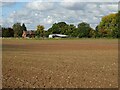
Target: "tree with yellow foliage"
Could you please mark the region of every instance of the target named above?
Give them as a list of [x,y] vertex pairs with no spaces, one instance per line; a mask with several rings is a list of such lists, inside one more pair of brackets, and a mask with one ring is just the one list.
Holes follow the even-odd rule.
[[36,33],[37,37],[44,37],[44,26],[42,25],[38,25],[37,28]]

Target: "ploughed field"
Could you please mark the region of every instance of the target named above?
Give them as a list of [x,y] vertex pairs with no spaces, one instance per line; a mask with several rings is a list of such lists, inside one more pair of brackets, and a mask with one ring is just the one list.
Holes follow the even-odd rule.
[[16,39],[3,39],[2,58],[2,65],[3,81],[2,79],[3,88],[56,88],[117,88],[118,86],[118,40],[116,39],[89,39],[67,40],[26,40],[20,39],[22,40]]

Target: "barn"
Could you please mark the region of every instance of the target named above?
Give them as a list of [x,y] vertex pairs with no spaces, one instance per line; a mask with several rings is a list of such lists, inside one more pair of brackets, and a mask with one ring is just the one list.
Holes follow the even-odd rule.
[[67,38],[68,36],[69,35],[57,34],[51,34],[50,33],[49,38]]

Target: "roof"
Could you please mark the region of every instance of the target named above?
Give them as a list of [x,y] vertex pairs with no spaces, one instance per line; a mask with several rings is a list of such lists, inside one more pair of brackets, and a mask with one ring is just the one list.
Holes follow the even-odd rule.
[[35,34],[35,31],[25,31],[26,34]]
[[57,36],[62,37],[66,37],[68,35],[58,34],[49,34],[52,36]]

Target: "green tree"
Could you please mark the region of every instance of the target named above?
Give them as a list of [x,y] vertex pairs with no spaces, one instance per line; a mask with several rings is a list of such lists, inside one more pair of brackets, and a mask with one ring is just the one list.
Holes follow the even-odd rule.
[[0,37],[2,37],[2,26],[0,24]]
[[66,34],[70,37],[75,37],[76,28],[77,27],[72,24],[71,24],[69,25],[68,26],[68,31],[67,29]]
[[91,38],[96,38],[96,32],[92,27],[89,32],[89,33],[88,37]]
[[115,15],[117,16],[116,21],[116,26],[117,24],[116,29],[114,32],[117,33],[116,37],[119,38],[120,38],[120,11],[117,11],[119,12]]
[[58,25],[60,32],[60,34],[67,34],[68,26],[65,22],[60,22],[56,25]]
[[27,31],[27,29],[24,23],[22,25],[22,29],[23,31]]
[[14,32],[12,28],[4,28],[3,26],[2,31],[2,37],[14,37]]
[[64,22],[57,22],[59,23],[54,23],[51,28],[48,29],[48,33],[49,32],[52,34],[69,34],[67,33],[68,29],[68,25]]
[[70,37],[75,37],[75,35],[76,27],[72,24],[69,25],[64,22],[60,22],[53,24],[51,28],[48,29],[49,34],[64,34],[69,36]]
[[50,35],[50,32],[46,31],[44,31],[44,36],[47,37]]
[[22,37],[22,33],[23,33],[22,27],[20,23],[15,23],[13,26],[14,33],[14,37]]
[[89,24],[85,22],[80,23],[78,24],[78,28],[76,33],[78,33],[78,37],[81,37],[79,38],[84,37],[89,37],[89,35],[91,28]]
[[38,25],[37,28],[36,33],[37,37],[44,37],[44,26],[42,25]]
[[102,19],[99,25],[98,26],[98,30],[100,37],[109,37],[118,38],[119,34],[117,33],[119,32],[118,27],[118,21],[117,21],[119,17],[118,14],[110,14],[108,15],[107,15],[103,17],[102,18]]
[[51,34],[60,34],[60,29],[58,25],[59,24],[54,23],[56,24],[53,24],[51,28],[48,29],[48,32]]
[[98,38],[100,37],[100,34],[98,30],[98,24],[95,28],[95,37]]

